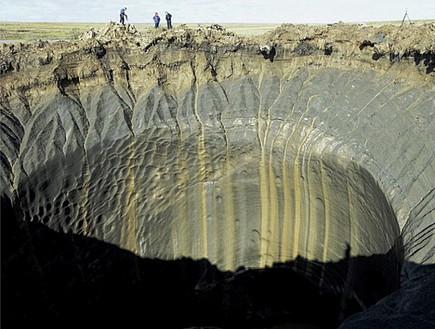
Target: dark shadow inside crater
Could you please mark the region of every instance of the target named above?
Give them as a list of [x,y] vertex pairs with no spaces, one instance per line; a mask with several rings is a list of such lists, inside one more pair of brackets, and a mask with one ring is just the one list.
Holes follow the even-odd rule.
[[187,328],[196,327],[241,328],[288,328],[289,324],[297,325],[301,328],[336,328],[343,319],[373,304],[399,287],[401,261],[397,248],[386,254],[367,257],[348,257],[339,262],[326,264],[300,259],[261,270],[239,269],[235,272],[223,272],[206,260],[181,259],[170,261],[142,258],[108,243],[78,235],[57,233],[41,223],[23,221],[19,209],[14,209],[9,199],[2,197],[1,231],[2,247],[2,328],[13,327],[48,327],[81,326],[116,327],[137,324],[141,327]]

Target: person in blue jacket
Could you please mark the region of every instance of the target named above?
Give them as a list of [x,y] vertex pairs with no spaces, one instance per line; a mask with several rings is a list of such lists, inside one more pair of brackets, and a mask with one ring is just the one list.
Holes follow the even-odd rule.
[[126,12],[127,8],[128,7],[122,7],[120,10],[120,22],[123,26],[125,22],[125,19],[129,20],[128,19]]
[[155,14],[153,17],[154,22],[155,24],[155,28],[158,28],[159,26],[160,21],[160,17],[156,11]]

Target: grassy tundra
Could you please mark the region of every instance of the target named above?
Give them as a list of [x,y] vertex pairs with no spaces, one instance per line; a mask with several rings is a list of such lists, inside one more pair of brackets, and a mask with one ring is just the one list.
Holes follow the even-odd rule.
[[[0,40],[34,41],[39,39],[44,40],[67,40],[75,38],[82,33],[87,31],[91,28],[98,29],[105,27],[107,23],[64,23],[32,22],[0,22]],[[227,30],[243,36],[254,35],[259,35],[280,25],[281,24],[233,24],[222,24]],[[134,24],[138,31],[144,31],[153,28],[153,24],[137,23],[139,24]],[[210,25],[208,24],[193,24],[185,24],[190,27],[196,27],[200,25]],[[177,24],[175,24],[173,28],[177,28]]]
[[[27,41],[34,41],[39,39],[44,40],[66,40],[73,39],[82,33],[87,31],[91,28],[97,29],[105,27],[107,23],[68,23],[28,22],[0,22],[0,40]],[[229,31],[233,32],[241,36],[253,36],[262,34],[281,25],[281,24],[226,23],[222,25]],[[403,23],[400,21],[386,21],[384,22],[366,22],[367,25],[377,26],[387,24],[393,24],[397,25]],[[142,23],[134,24],[138,31],[144,31],[153,28],[153,24]],[[426,20],[414,21],[411,23],[415,24],[435,22],[435,18],[431,20]],[[190,23],[186,26],[193,28],[202,25],[210,25],[211,23],[198,24]],[[404,24],[409,24],[409,21],[405,21]],[[178,28],[176,23],[173,28]]]

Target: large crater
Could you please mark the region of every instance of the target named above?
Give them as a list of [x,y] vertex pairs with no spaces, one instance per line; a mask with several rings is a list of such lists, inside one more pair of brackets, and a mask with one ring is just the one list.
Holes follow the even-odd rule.
[[[324,27],[285,26],[256,39],[241,39],[217,26],[192,30],[186,29],[143,35],[130,26],[123,28],[111,23],[102,32],[91,31],[76,42],[2,46],[2,227],[2,242],[7,248],[2,260],[2,279],[10,287],[5,294],[11,302],[8,320],[28,324],[37,319],[54,323],[75,308],[97,322],[117,320],[145,308],[148,320],[181,328],[190,326],[249,327],[296,324],[320,328],[335,328],[344,320],[369,323],[371,314],[367,309],[394,291],[403,300],[409,298],[399,277],[413,277],[414,267],[426,270],[434,261],[433,225],[435,161],[435,104],[433,39],[421,39],[416,45],[397,40],[397,27],[364,28],[360,26],[347,30],[340,24]],[[433,33],[434,26],[410,27],[409,35]],[[29,281],[24,272],[30,271],[36,277]]]

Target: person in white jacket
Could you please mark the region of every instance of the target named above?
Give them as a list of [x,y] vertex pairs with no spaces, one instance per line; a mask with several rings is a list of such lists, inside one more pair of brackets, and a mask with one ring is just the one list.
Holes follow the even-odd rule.
[[125,22],[125,19],[129,20],[128,19],[126,12],[127,8],[128,7],[122,7],[120,10],[120,22],[123,26]]

